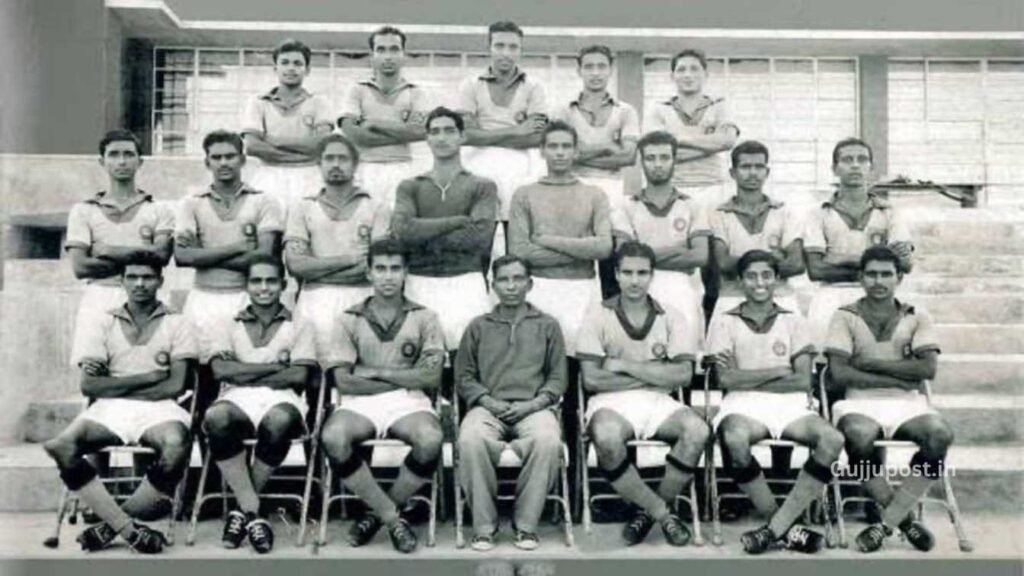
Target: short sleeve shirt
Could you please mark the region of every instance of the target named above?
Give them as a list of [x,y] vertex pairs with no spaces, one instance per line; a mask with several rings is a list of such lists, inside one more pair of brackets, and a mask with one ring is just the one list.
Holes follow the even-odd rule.
[[437,315],[432,311],[412,301],[404,300],[402,312],[389,326],[384,326],[375,315],[369,305],[371,298],[350,308],[335,319],[332,334],[332,344],[322,362],[325,369],[346,365],[361,365],[386,368],[411,368],[417,363],[422,355],[428,352],[444,352],[444,337]]
[[[371,242],[386,238],[390,235],[390,211],[385,204],[374,199],[362,189],[356,189],[355,193],[345,202],[340,205],[325,192],[295,200],[289,208],[287,226],[284,239],[285,243],[305,243],[313,256],[320,258],[339,256],[367,249]],[[366,285],[367,281],[362,279],[355,283],[343,275],[333,274],[317,280],[312,284]]]
[[[592,146],[618,144],[625,140],[637,140],[640,136],[639,118],[635,109],[632,105],[607,96],[598,112],[593,114],[581,106],[580,101],[582,96],[553,112],[552,117],[562,120],[573,126],[577,132],[580,143]],[[610,170],[579,165],[573,169],[578,176],[613,176],[619,174],[620,170]]]
[[[783,203],[769,199],[759,214],[745,223],[739,214],[746,214],[733,197],[726,203],[719,206],[711,212],[709,220],[713,236],[725,244],[731,256],[738,257],[751,250],[761,250],[770,251],[774,248],[784,249],[794,241],[802,239],[804,227],[798,216],[784,207]],[[742,294],[737,280],[723,280],[721,293],[732,296]]]
[[[103,191],[92,198],[75,204],[69,213],[65,248],[75,247],[89,250],[96,243],[114,246],[142,247],[152,245],[155,235],[174,233],[174,216],[173,209],[165,203],[154,201],[151,195],[141,192],[132,203],[122,208],[110,201]],[[120,285],[120,279],[116,274],[106,278],[95,280],[96,283],[107,285]]]
[[510,101],[503,106],[493,102],[488,85],[492,82],[497,82],[498,78],[489,71],[479,76],[465,79],[459,87],[459,111],[475,115],[482,129],[490,130],[513,127],[521,123],[529,116],[548,113],[545,91],[542,85],[531,78],[524,72],[519,70],[514,81],[515,89]]
[[620,297],[615,297],[600,303],[592,304],[585,314],[577,339],[577,357],[581,359],[595,359],[612,358],[638,362],[694,360],[698,349],[694,331],[687,326],[687,321],[682,313],[649,297],[650,312],[644,326],[635,327],[630,324],[622,308]]
[[[429,111],[426,95],[420,87],[404,80],[390,92],[384,92],[373,79],[367,81],[359,82],[350,89],[344,102],[340,117],[353,119],[358,122],[366,120],[379,120],[420,124],[424,122]],[[400,162],[410,161],[412,157],[410,145],[406,143],[374,147],[361,148],[360,161],[373,163]]]
[[703,236],[710,237],[711,233],[706,210],[684,194],[678,193],[666,207],[660,208],[651,203],[642,192],[638,195],[630,197],[612,212],[612,227],[615,234],[633,239],[655,247],[661,247],[688,244],[691,238]]
[[[678,95],[671,99],[651,106],[644,119],[644,133],[661,130],[669,132],[678,139],[687,139],[697,136],[714,134],[730,126],[738,131],[737,127],[731,120],[724,98],[711,98],[704,95],[704,101],[690,115],[679,110]],[[724,181],[722,154],[715,154],[710,156],[676,165],[673,177],[673,185],[685,187],[707,186],[719,184]]]
[[775,305],[764,324],[760,325],[745,315],[742,305],[715,317],[709,328],[707,338],[707,349],[710,354],[732,353],[740,370],[755,370],[790,367],[794,359],[803,354],[814,354],[814,348],[810,342],[805,320],[799,313]]
[[[882,327],[872,327],[866,322],[863,310],[864,298],[852,304],[840,307],[834,314],[829,325],[825,351],[827,355],[854,356],[882,360],[898,360],[916,357],[927,351],[939,351],[937,335],[930,315],[923,309],[898,302],[896,314]],[[905,394],[906,390],[878,389],[865,390],[852,388],[847,391],[847,398],[899,396]]]
[[240,362],[265,364],[274,363],[288,363],[294,365],[315,365],[317,361],[312,324],[299,319],[294,319],[291,312],[284,305],[268,326],[263,326],[250,307],[243,308],[229,321],[215,327],[212,337],[212,356],[232,357]]
[[[246,236],[268,232],[283,232],[284,226],[281,206],[272,197],[243,185],[228,205],[211,188],[183,198],[179,203],[175,221],[175,235],[177,244],[198,247],[215,247],[241,242]],[[194,285],[198,288],[213,289],[243,289],[245,284],[244,273],[224,268],[196,268]]]
[[81,327],[84,332],[80,354],[71,361],[76,365],[87,358],[106,362],[111,377],[123,377],[168,369],[173,361],[198,358],[198,346],[194,328],[184,316],[160,304],[150,315],[149,321],[140,332],[125,305],[112,309],[99,321]]
[[[278,94],[278,86],[267,93],[251,98],[243,109],[240,119],[240,132],[275,137],[301,138],[315,136],[319,127],[333,128],[334,121],[327,98],[304,91],[299,99],[293,102],[285,102]],[[315,163],[315,159],[311,158],[306,164],[311,165]],[[289,163],[290,166],[298,164]]]
[[908,228],[889,203],[871,194],[869,198],[869,210],[859,219],[844,213],[835,206],[835,197],[810,213],[804,235],[804,249],[808,252],[854,254],[860,254],[869,247],[890,244],[894,242],[911,242]]

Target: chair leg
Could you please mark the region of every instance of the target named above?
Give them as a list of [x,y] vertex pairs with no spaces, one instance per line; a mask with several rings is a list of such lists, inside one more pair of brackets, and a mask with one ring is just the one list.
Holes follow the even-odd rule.
[[567,547],[574,547],[574,537],[572,527],[572,518],[569,500],[568,465],[567,447],[563,452],[563,457],[561,465],[561,501],[563,508],[564,516],[563,520],[565,533],[565,543]]
[[965,527],[963,525],[960,511],[949,476],[945,472],[942,476],[942,482],[945,498],[945,503],[955,530],[958,540],[959,547],[962,552],[971,552],[975,549],[973,543],[967,536]]
[[172,547],[175,543],[175,535],[178,517],[180,516],[184,495],[184,489],[187,482],[188,470],[186,466],[186,472],[177,485],[172,498],[172,508],[169,521],[167,536],[167,544]]
[[58,503],[56,523],[53,534],[44,540],[44,546],[51,548],[58,548],[60,541],[60,533],[65,516],[69,506],[70,492],[65,486],[61,492]]
[[581,449],[580,463],[579,463],[582,479],[581,483],[582,495],[582,509],[581,513],[584,532],[588,535],[592,533],[592,515],[591,506],[590,477],[588,465],[589,445],[583,442]]
[[186,546],[194,546],[198,517],[203,503],[205,486],[207,480],[211,457],[208,449],[204,458],[199,481],[194,502],[189,527],[186,536]]
[[693,532],[693,544],[696,546],[704,546],[705,542],[702,531],[699,510],[699,502],[696,489],[696,478],[690,481],[689,492],[689,504],[692,516]]
[[320,547],[326,544],[327,527],[331,500],[331,493],[333,482],[333,472],[325,455],[323,459],[323,476],[321,513],[318,537],[316,539],[314,549],[316,551]]
[[847,548],[848,544],[845,526],[844,515],[844,502],[842,498],[841,484],[838,480],[834,480],[832,484],[835,502],[836,520],[838,528],[838,543],[840,548]]
[[723,542],[721,525],[720,510],[720,501],[718,492],[717,473],[713,446],[709,448],[706,460],[707,466],[709,470],[709,487],[711,506],[712,522],[713,526],[712,531],[712,543],[716,546],[721,546]]
[[463,527],[463,496],[459,472],[459,462],[457,448],[457,443],[453,447],[453,464],[454,504],[455,532],[456,548],[460,549],[465,547],[465,543]]
[[437,511],[439,494],[440,472],[440,467],[434,474],[431,483],[430,493],[429,514],[428,533],[426,545],[433,548],[436,544],[436,533]]
[[307,466],[300,516],[296,546],[301,547],[304,545],[308,518],[313,478],[317,460],[317,444],[313,440],[307,457]]
[[833,523],[832,510],[829,504],[829,498],[832,487],[830,486],[837,481],[834,479],[829,484],[824,486],[820,498],[820,505],[822,509],[823,520],[825,525],[826,537],[826,546],[829,548],[835,548],[838,543],[837,532]]

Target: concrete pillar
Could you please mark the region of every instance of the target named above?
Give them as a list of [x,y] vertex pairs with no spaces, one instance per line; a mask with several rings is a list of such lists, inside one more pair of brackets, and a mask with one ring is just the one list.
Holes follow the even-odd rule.
[[[643,53],[629,51],[616,53],[616,63],[618,95],[619,99],[634,106],[642,122],[644,111],[644,86]],[[638,164],[624,170],[625,190],[627,194],[632,195],[639,193],[642,183],[642,170]]]
[[888,175],[888,58],[884,55],[862,55],[858,57],[859,71],[860,136],[872,146],[874,170],[877,175]]

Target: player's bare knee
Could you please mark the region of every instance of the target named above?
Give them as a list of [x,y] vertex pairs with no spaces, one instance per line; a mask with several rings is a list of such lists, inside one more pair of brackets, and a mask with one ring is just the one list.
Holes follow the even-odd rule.
[[717,434],[722,447],[737,466],[742,466],[750,459],[750,435],[748,431],[744,426],[733,419],[727,418],[719,425]]
[[74,439],[63,436],[58,436],[43,443],[43,448],[52,459],[62,468],[70,466],[79,455],[79,451],[77,443]]
[[290,440],[297,435],[301,428],[302,417],[294,407],[290,405],[286,407],[277,406],[268,411],[261,420],[256,434],[260,440],[276,444]]
[[608,457],[614,457],[625,450],[625,433],[622,424],[611,418],[603,418],[598,411],[591,420],[589,429],[591,438],[599,456],[604,455]]
[[690,413],[685,413],[680,419],[683,432],[683,440],[689,445],[697,445],[704,446],[707,442],[711,434],[710,426],[702,419]]
[[879,427],[872,423],[859,420],[853,420],[845,418],[839,422],[841,434],[844,436],[844,444],[847,452],[853,455],[869,455],[873,450],[873,443],[881,437],[881,431]]
[[226,404],[222,403],[216,403],[207,410],[203,420],[203,428],[209,436],[219,436],[227,434],[237,425],[237,421]]
[[191,449],[192,441],[191,435],[188,429],[183,425],[179,425],[165,430],[154,443],[154,448],[158,453],[160,457],[160,461],[174,467],[181,461],[188,457]]
[[822,427],[815,447],[815,451],[833,461],[838,459],[845,445],[845,439],[842,433],[830,426]]
[[440,455],[442,446],[444,439],[444,433],[439,423],[435,422],[431,422],[417,430],[414,441],[412,445],[412,451],[418,461],[422,462],[435,461]]
[[327,422],[321,433],[321,446],[330,459],[337,461],[344,461],[349,459],[353,451],[352,447],[353,441],[343,424],[339,424],[337,420]]
[[954,433],[950,426],[942,420],[934,419],[930,424],[926,432],[922,449],[930,455],[937,457],[944,457],[954,440]]

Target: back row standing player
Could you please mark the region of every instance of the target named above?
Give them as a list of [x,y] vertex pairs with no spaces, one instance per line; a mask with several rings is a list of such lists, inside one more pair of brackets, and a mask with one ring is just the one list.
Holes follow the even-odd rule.
[[247,154],[258,159],[248,180],[254,189],[265,191],[278,201],[282,210],[294,199],[317,187],[318,176],[315,164],[320,138],[331,132],[333,125],[329,104],[323,96],[313,95],[302,86],[310,71],[312,54],[310,48],[299,41],[287,39],[273,51],[274,70],[278,78],[278,84],[267,93],[254,97],[244,109],[240,123]]
[[523,32],[514,22],[502,21],[490,25],[488,32],[491,63],[487,71],[479,76],[467,78],[460,84],[457,111],[464,115],[466,126],[466,144],[475,148],[466,150],[464,156],[467,169],[496,183],[499,201],[499,220],[503,222],[503,229],[499,231],[495,253],[504,253],[506,247],[500,239],[507,234],[512,194],[527,182],[531,173],[528,149],[538,147],[547,119],[546,95],[542,85],[530,78],[517,66],[522,52]]
[[76,317],[71,357],[74,366],[87,343],[83,341],[85,328],[105,318],[108,310],[125,303],[126,298],[119,271],[124,264],[135,259],[154,257],[164,265],[170,258],[174,223],[173,210],[164,203],[155,202],[152,196],[136,187],[135,176],[142,163],[140,142],[131,132],[118,130],[109,132],[99,142],[99,163],[108,173],[108,189],[74,205],[69,214],[65,248],[70,256],[75,277],[88,282],[81,299]]
[[396,189],[403,180],[413,176],[410,143],[423,140],[425,115],[428,110],[424,93],[420,87],[406,80],[401,73],[405,58],[406,35],[396,27],[384,26],[371,34],[369,41],[373,74],[370,79],[358,83],[350,89],[338,120],[338,127],[361,149],[362,161],[358,181],[376,199],[382,200],[389,209],[394,205]]

